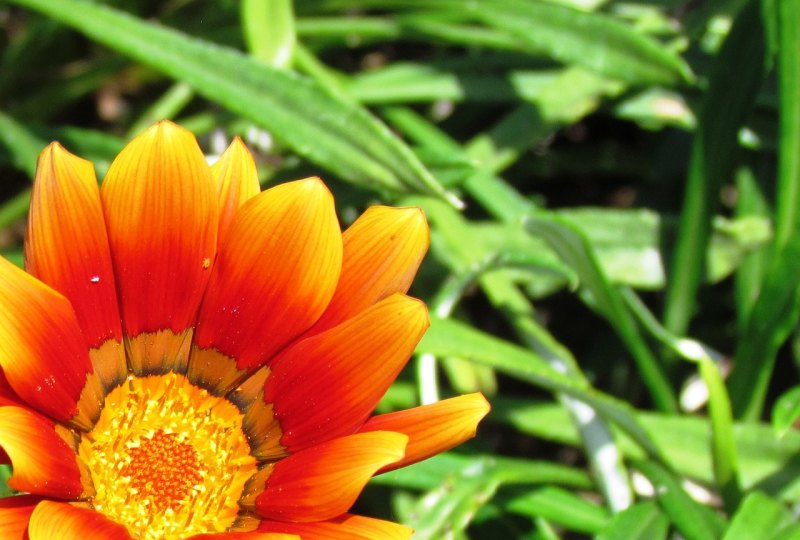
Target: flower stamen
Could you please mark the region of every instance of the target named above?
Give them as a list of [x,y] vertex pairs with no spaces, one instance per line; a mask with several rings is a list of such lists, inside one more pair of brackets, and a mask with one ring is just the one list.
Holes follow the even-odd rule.
[[171,373],[144,377],[131,377],[107,396],[104,408],[93,430],[83,435],[79,447],[79,454],[90,471],[96,494],[90,500],[93,507],[115,521],[124,524],[135,538],[143,540],[176,540],[194,534],[220,532],[234,528],[241,509],[238,502],[248,479],[257,471],[257,465],[242,427],[243,416],[237,407],[225,398],[215,396],[189,383],[186,376]]

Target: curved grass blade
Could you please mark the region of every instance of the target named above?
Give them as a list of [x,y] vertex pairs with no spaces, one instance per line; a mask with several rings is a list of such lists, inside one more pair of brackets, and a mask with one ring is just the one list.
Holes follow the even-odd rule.
[[751,1],[740,12],[716,59],[698,121],[699,128],[694,138],[687,182],[676,245],[673,255],[663,318],[665,326],[675,335],[686,335],[694,309],[695,296],[703,273],[703,266],[712,221],[723,181],[729,178],[735,163],[738,130],[751,110],[763,77],[764,63],[764,39],[759,10],[760,2]]
[[660,451],[652,442],[650,436],[637,422],[629,405],[594,389],[584,380],[560,373],[537,354],[453,320],[433,318],[430,328],[418,347],[418,352],[426,352],[439,356],[452,356],[466,358],[479,363],[491,366],[500,372],[542,388],[571,396],[591,406],[605,419],[615,423],[647,453],[661,462],[665,462]]
[[633,84],[650,84],[673,85],[691,81],[693,77],[686,63],[678,56],[656,41],[637,32],[633,28],[607,15],[581,11],[548,2],[514,2],[486,0],[459,3],[490,26],[508,31],[535,53],[544,53],[561,62],[580,65],[605,76]]
[[637,461],[633,464],[648,478],[653,485],[658,502],[677,529],[687,540],[714,540],[720,537],[722,526],[722,520],[714,512],[695,501],[686,493],[677,477],[657,464],[649,461]]
[[292,72],[271,67],[238,51],[187,36],[177,31],[141,20],[120,11],[90,2],[75,0],[12,0],[16,4],[34,9],[74,28],[92,39],[157,70],[191,85],[198,93],[265,128],[306,158],[329,169],[349,181],[373,189],[397,192],[422,192],[446,198],[457,207],[461,203],[445,191],[419,161],[410,149],[392,134],[389,129],[364,109],[327,91],[317,83]]
[[610,284],[605,273],[601,270],[594,253],[585,236],[576,227],[565,220],[556,217],[544,218],[529,218],[525,225],[528,231],[543,238],[577,274],[585,291],[589,293],[598,312],[610,322],[632,354],[644,381],[650,391],[653,401],[662,411],[677,411],[676,399],[666,375],[642,336],[617,289]]
[[290,66],[296,39],[294,14],[291,0],[242,0],[241,5],[241,17],[244,36],[248,48],[253,55],[268,64],[278,68],[285,68]]

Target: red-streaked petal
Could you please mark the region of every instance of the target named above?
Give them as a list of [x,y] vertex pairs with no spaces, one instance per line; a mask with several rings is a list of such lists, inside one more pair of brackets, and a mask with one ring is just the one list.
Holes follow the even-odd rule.
[[[98,348],[109,339],[118,344],[123,339],[111,258],[98,185],[91,163],[69,153],[57,143],[52,143],[40,155],[32,194],[25,248],[25,262],[27,271],[60,292],[69,300],[74,309],[88,348]],[[96,368],[106,388],[113,387],[124,379],[126,370],[124,354],[104,355]]]
[[276,463],[263,492],[256,498],[255,509],[260,516],[272,520],[306,522],[327,520],[343,514],[350,508],[371,476],[382,467],[402,458],[407,439],[405,435],[389,432],[373,432],[353,435],[332,440],[292,455]]
[[219,230],[218,237],[221,243],[236,212],[245,202],[259,193],[260,189],[256,166],[251,154],[240,138],[236,136],[228,148],[211,168],[218,195],[219,205]]
[[55,431],[53,422],[21,407],[0,407],[0,445],[11,458],[13,473],[8,485],[19,491],[60,498],[71,499],[77,498],[84,491],[81,482],[81,476],[74,451],[68,445]]
[[102,394],[92,369],[83,336],[71,305],[62,295],[0,257],[0,366],[14,392],[36,409],[59,421],[69,421],[82,428],[90,428],[99,413],[102,402]]
[[382,206],[374,206],[367,209],[343,234],[343,244],[344,254],[341,274],[336,291],[325,313],[309,332],[309,335],[318,333],[336,325],[392,294],[407,292],[429,245],[429,230],[423,211],[418,208],[394,208]]
[[276,358],[271,365],[271,372],[265,383],[264,401],[274,404],[274,412],[283,432],[281,443],[290,453],[336,437],[354,433],[366,420],[380,399],[402,369],[429,325],[427,310],[424,303],[397,293],[369,308],[357,316],[325,332],[303,340],[292,346]]
[[276,532],[265,532],[253,531],[251,532],[237,532],[217,533],[203,534],[191,536],[186,540],[301,540],[300,536],[295,534]]
[[17,406],[22,405],[23,402],[10,385],[2,369],[0,369],[0,406],[12,405]]
[[259,526],[259,530],[287,532],[300,535],[303,540],[411,540],[413,529],[396,523],[350,514],[345,514],[327,521],[312,523],[296,523],[265,521]]
[[[319,179],[313,178],[279,185],[251,199],[238,212],[219,251],[213,274],[199,316],[189,371],[190,380],[219,392],[229,391],[243,374],[256,368],[315,322],[325,309],[334,291],[341,267],[342,248],[341,237],[331,194]],[[203,350],[217,352],[230,360],[230,366],[221,358],[204,358]]]
[[137,375],[185,370],[187,335],[194,323],[215,256],[218,212],[215,188],[210,171],[193,135],[177,125],[164,121],[155,125],[131,141],[113,162],[103,183],[101,193],[121,307],[123,326],[128,342],[130,367]]
[[32,512],[41,499],[40,497],[29,495],[16,496],[0,499],[0,538],[7,540],[26,540],[29,520]]
[[31,517],[28,531],[31,540],[134,540],[123,525],[113,522],[100,513],[90,509],[74,506],[70,504],[50,501],[41,501],[35,509]]
[[404,458],[383,468],[380,472],[397,469],[425,459],[454,447],[475,436],[478,422],[489,412],[490,406],[481,393],[474,393],[445,400],[432,404],[372,417],[366,423],[359,432],[382,431],[394,431],[408,435],[409,441]]

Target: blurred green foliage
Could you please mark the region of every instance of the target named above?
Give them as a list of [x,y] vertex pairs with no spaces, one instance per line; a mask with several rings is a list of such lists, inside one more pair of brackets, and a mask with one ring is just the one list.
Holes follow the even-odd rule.
[[154,1],[11,0],[0,4],[0,252],[21,265],[22,234],[36,155],[53,138],[95,163],[100,177],[126,140],[156,119],[171,118],[195,131],[208,155],[219,154],[233,134],[243,136],[257,157],[263,186],[316,173],[330,182],[345,226],[370,203],[411,204],[424,208],[432,227],[431,252],[412,292],[427,301],[435,318],[416,359],[380,404],[383,412],[470,390],[486,392],[494,407],[473,442],[427,462],[375,478],[358,504],[360,510],[412,525],[420,538],[673,538],[800,538],[800,524],[790,508],[800,503],[800,453],[797,326],[800,295],[800,0],[454,0]]

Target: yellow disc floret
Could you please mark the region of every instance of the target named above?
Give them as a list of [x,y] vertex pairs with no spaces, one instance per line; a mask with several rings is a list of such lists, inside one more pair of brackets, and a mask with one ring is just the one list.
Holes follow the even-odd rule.
[[104,408],[92,431],[83,435],[78,452],[90,471],[95,492],[91,503],[96,510],[125,525],[135,538],[143,540],[176,540],[196,534],[226,531],[233,526],[240,509],[238,503],[246,482],[258,469],[242,427],[242,413],[230,402],[193,385],[182,375],[170,374],[130,378],[107,396]]

